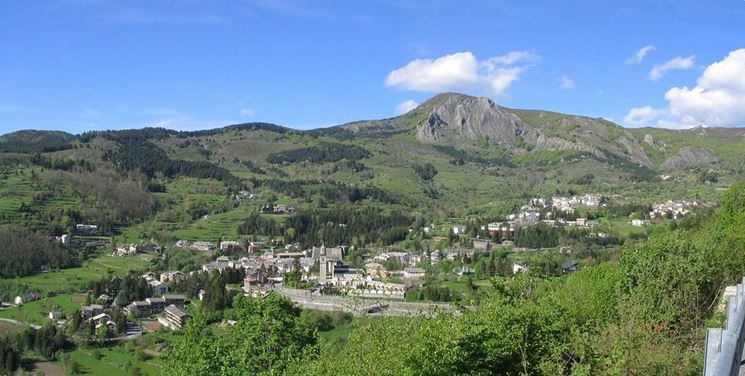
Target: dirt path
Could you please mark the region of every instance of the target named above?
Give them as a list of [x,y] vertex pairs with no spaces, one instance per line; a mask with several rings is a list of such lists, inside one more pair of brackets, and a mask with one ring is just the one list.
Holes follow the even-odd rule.
[[47,376],[64,376],[64,373],[61,367],[57,363],[49,362],[36,362],[33,367],[32,372],[40,372]]

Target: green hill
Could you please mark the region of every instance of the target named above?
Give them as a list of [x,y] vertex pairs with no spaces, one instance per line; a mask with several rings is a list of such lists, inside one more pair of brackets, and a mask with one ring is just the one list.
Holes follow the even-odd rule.
[[[305,132],[267,123],[238,124],[212,130],[183,132],[158,128],[93,132],[78,135],[41,131],[23,131],[0,136],[0,173],[4,178],[0,184],[0,221],[19,221],[60,234],[69,223],[96,222],[109,229],[136,224],[141,234],[173,233],[184,236],[208,232],[233,233],[240,220],[264,204],[285,203],[297,208],[336,205],[372,206],[389,210],[403,210],[429,218],[504,214],[534,195],[580,192],[595,192],[643,201],[689,197],[716,199],[720,189],[743,176],[745,131],[738,129],[697,129],[681,131],[658,129],[626,129],[606,120],[534,110],[518,110],[501,107],[488,99],[448,93],[435,96],[407,114],[394,118],[357,122]],[[238,202],[231,197],[243,189],[259,194],[260,200]],[[430,177],[417,172],[431,165]],[[205,215],[219,216],[219,221],[200,219]]]

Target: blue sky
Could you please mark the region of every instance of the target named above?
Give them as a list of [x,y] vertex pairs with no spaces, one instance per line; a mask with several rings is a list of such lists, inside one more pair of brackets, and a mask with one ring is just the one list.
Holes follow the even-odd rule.
[[323,127],[356,120],[392,117],[440,91],[451,90],[489,97],[506,107],[543,109],[611,119],[627,126],[661,126],[677,128],[699,125],[745,127],[745,0],[698,1],[392,1],[339,1],[241,0],[219,1],[174,0],[164,1],[64,0],[30,1],[0,0],[0,133],[29,128],[77,131],[163,126],[176,129],[205,129],[241,122],[264,121],[297,128]]

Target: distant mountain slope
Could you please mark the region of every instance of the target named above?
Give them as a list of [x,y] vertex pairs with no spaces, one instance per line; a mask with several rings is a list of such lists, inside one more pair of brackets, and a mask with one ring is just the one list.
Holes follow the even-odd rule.
[[23,130],[10,133],[0,136],[0,152],[18,152],[23,153],[46,152],[68,149],[72,147],[72,143],[75,139],[74,135],[64,132],[54,131]]
[[[532,190],[576,189],[627,187],[640,182],[653,184],[663,176],[675,175],[681,181],[703,183],[716,175],[728,182],[745,175],[745,130],[700,128],[680,131],[653,128],[627,129],[606,120],[539,110],[524,110],[501,107],[489,99],[453,93],[444,93],[432,97],[407,114],[386,119],[359,121],[328,128],[305,131],[268,123],[244,123],[208,130],[184,132],[160,128],[89,132],[76,136],[62,132],[22,131],[0,136],[0,152],[48,153],[53,157],[109,164],[113,167],[142,172],[148,179],[173,178],[181,176],[217,177],[233,186],[241,184],[256,185],[272,179],[292,180],[317,179],[378,188],[404,193],[418,199],[446,198],[468,202],[490,200],[495,185],[519,194]],[[439,171],[433,179],[419,179],[415,172],[429,162]]]
[[464,147],[487,143],[501,149],[514,156],[536,151],[574,151],[589,154],[602,159],[624,159],[643,166],[649,166],[651,162],[636,138],[627,130],[606,120],[541,111],[511,109],[499,106],[487,98],[479,98],[461,94],[445,93],[435,96],[408,113],[396,118],[357,122],[341,125],[325,132],[328,133],[368,135],[379,133],[408,133],[414,136],[419,142]]

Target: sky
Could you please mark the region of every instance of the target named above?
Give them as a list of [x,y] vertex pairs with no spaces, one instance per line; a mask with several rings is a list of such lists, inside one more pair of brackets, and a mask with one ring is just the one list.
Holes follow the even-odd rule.
[[499,105],[514,108],[539,109],[603,118],[631,127],[745,126],[745,0],[690,1],[647,0],[603,1],[451,1],[371,0],[363,1],[223,0],[208,1],[186,0],[42,0],[34,1],[0,0],[0,134],[23,129],[49,129],[79,133],[93,130],[136,128],[158,126],[182,130],[206,129],[247,122],[268,122],[300,129],[325,127],[358,120],[392,117],[410,110],[438,92],[453,91],[492,98]]

